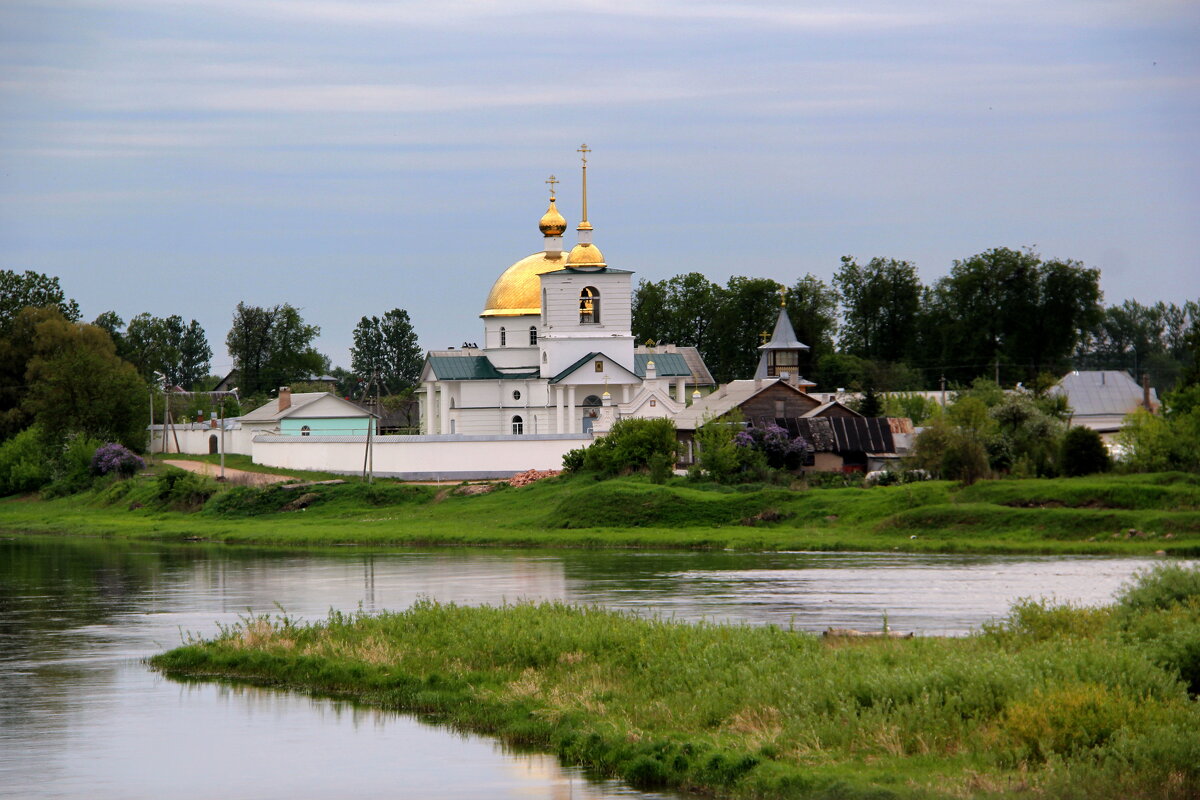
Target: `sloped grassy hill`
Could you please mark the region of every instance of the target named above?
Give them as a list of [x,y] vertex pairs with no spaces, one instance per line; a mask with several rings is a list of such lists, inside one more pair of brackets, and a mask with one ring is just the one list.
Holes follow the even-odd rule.
[[659,486],[637,476],[601,481],[587,475],[544,480],[523,488],[404,485],[386,481],[288,489],[277,486],[222,488],[197,476],[168,474],[113,483],[79,495],[47,501],[29,497],[0,500],[0,530],[306,546],[329,544],[491,544],[527,546],[720,547],[755,549],[895,550],[961,552],[1134,553],[1200,554],[1200,475],[1176,473],[1049,480],[988,481],[965,488],[943,481],[866,489],[819,489],[701,484],[678,478]]

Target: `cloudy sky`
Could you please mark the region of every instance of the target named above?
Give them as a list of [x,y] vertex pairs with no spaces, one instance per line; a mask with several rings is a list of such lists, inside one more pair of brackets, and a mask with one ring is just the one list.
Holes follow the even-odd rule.
[[323,330],[319,347],[344,367],[356,319],[397,307],[408,309],[427,348],[481,339],[479,313],[492,281],[510,263],[541,248],[536,223],[545,208],[547,175],[559,176],[560,207],[573,228],[579,217],[578,145],[590,145],[589,212],[608,262],[653,280],[695,270],[723,283],[732,273],[791,282],[808,271],[828,280],[844,254],[912,259],[927,282],[947,273],[953,261],[996,246],[1033,247],[1047,257],[1072,258],[1101,269],[1107,302],[1200,298],[1200,4],[1190,0],[744,0],[601,0],[553,3],[528,0],[4,0],[0,5],[0,267],[56,274],[90,319],[111,308],[127,319],[141,311],[199,319],[218,353],[213,370],[229,366],[222,345],[235,304],[292,303]]

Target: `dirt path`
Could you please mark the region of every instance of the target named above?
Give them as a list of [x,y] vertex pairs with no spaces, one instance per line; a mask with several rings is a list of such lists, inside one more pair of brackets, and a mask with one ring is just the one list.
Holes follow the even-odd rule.
[[[291,482],[297,482],[296,478],[288,476],[253,472],[226,467],[224,472],[227,480],[235,480],[239,483],[258,485]],[[220,465],[186,460],[165,460],[161,463],[188,471],[216,477],[220,474]]]

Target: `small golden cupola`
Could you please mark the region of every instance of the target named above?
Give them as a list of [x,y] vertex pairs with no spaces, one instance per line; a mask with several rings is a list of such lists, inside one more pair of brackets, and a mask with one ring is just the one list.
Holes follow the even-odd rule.
[[594,270],[606,267],[604,257],[600,250],[591,242],[592,228],[587,216],[587,184],[586,180],[587,154],[592,151],[584,143],[578,151],[582,154],[582,216],[580,224],[577,228],[578,242],[569,253],[567,260],[567,267],[578,269]]
[[539,222],[539,228],[545,237],[561,237],[567,228],[567,221],[557,209],[554,185],[559,182],[552,174],[546,183],[551,185],[551,193],[548,209]]

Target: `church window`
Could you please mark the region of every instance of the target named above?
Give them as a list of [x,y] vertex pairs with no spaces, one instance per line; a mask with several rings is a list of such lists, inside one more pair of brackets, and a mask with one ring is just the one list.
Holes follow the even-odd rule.
[[512,392],[512,396],[514,400],[520,400],[522,395],[520,391],[519,390],[515,390]]
[[529,346],[536,346],[538,342],[538,335],[536,326],[531,326],[529,329]]
[[604,364],[603,360],[596,360],[595,363],[595,372],[604,372]]
[[542,362],[547,364],[548,360],[548,355],[547,353],[543,351],[542,356]]
[[584,400],[582,404],[585,407],[598,407],[602,404],[601,397],[594,395],[588,395]]
[[305,425],[300,428],[301,436],[309,436],[311,432],[311,426]]
[[656,407],[657,403],[656,404],[656,399],[652,398],[649,403],[650,407]]
[[499,328],[500,346],[502,347],[506,346],[506,330],[503,326]]
[[512,435],[519,435],[523,434],[523,420],[521,416],[517,415],[512,417],[511,426],[512,424]]
[[449,400],[449,408],[453,410],[456,406],[455,404],[455,400],[452,396]]
[[548,312],[547,307],[547,295],[546,290],[544,287],[541,291],[541,316],[543,324],[545,324]]
[[598,290],[593,287],[585,287],[580,294],[579,306],[580,312],[580,324],[598,324],[600,321],[600,295]]

